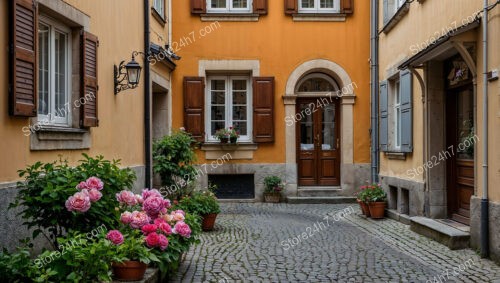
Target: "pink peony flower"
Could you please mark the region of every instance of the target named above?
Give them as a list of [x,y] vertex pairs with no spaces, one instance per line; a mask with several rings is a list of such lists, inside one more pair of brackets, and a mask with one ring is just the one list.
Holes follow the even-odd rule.
[[132,222],[132,213],[131,213],[127,211],[122,213],[120,219],[122,223],[127,224],[128,224]]
[[68,211],[72,211],[85,212],[89,210],[91,205],[89,194],[87,190],[83,190],[83,191],[75,193],[73,196],[69,197],[65,203],[65,205]]
[[141,229],[144,234],[144,235],[148,235],[149,234],[157,231],[158,230],[158,226],[154,224],[147,224],[145,225],[141,228]]
[[178,213],[183,214],[181,215],[185,216],[185,212],[182,210],[176,210],[172,212],[176,214]]
[[121,245],[124,241],[124,238],[121,232],[117,230],[112,230],[108,232],[106,236],[106,239],[110,240],[113,244],[117,245]]
[[159,234],[158,234],[155,232],[148,234],[145,239],[147,246],[151,248],[158,246],[160,239]]
[[173,215],[169,214],[166,214],[161,216],[163,220],[164,220],[169,223],[173,222]]
[[160,234],[159,237],[158,244],[160,248],[162,251],[166,249],[168,246],[169,242],[166,236]]
[[166,199],[164,199],[163,201],[163,203],[164,201],[163,206],[167,209],[171,207],[171,203],[170,200]]
[[95,177],[91,177],[86,180],[86,182],[87,188],[90,189],[102,190],[104,186],[104,184],[99,178]]
[[132,219],[130,223],[130,226],[135,229],[139,229],[146,225],[150,223],[150,218],[145,212],[133,211],[131,217]]
[[142,196],[138,194],[135,195],[136,201],[138,204],[143,204],[143,200],[144,201]]
[[172,230],[171,226],[167,223],[165,222],[163,222],[159,224],[158,227],[162,233],[163,232],[166,236],[167,234],[167,236],[172,234]]
[[154,189],[143,189],[142,193],[142,197],[144,201],[150,197],[158,197],[162,198],[162,196],[160,192],[158,190]]
[[126,205],[133,206],[137,204],[137,201],[134,193],[130,191],[124,190],[119,193],[116,194],[116,199],[121,203],[128,204]]
[[87,184],[87,183],[83,181],[79,183],[76,187],[78,190],[88,189]]
[[177,222],[179,221],[183,221],[185,218],[184,214],[182,213],[176,212],[172,212],[173,220]]
[[186,238],[189,238],[191,234],[191,230],[189,226],[189,225],[184,222],[181,221],[176,223],[172,232]]
[[91,202],[95,202],[101,199],[102,195],[102,193],[96,189],[90,189],[92,190],[88,190],[89,197]]
[[153,196],[149,196],[151,197],[145,198],[142,208],[149,216],[153,218],[157,218],[159,214],[164,207],[164,201],[162,197]]

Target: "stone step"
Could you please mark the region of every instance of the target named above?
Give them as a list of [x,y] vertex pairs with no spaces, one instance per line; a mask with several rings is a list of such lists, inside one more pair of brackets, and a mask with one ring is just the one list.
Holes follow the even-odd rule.
[[298,196],[300,197],[287,197],[287,199],[288,203],[293,204],[336,204],[351,203],[355,203],[357,198],[353,197],[336,196],[332,197],[304,197]]
[[447,246],[453,250],[468,248],[469,247],[470,233],[457,229],[453,227],[432,219],[424,217],[417,216],[410,218],[411,222],[410,225],[411,230],[415,232],[430,238]]
[[342,191],[341,187],[323,186],[319,186],[321,187],[298,187],[298,196],[301,197],[328,197],[341,196]]

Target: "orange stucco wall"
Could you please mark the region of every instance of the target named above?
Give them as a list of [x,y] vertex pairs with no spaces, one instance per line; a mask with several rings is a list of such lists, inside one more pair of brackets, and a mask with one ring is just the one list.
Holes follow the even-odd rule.
[[[354,90],[357,97],[354,107],[354,163],[369,163],[369,104],[370,100],[369,89],[369,3],[359,2],[355,8],[354,14],[347,17],[345,22],[294,22],[291,17],[284,14],[283,1],[269,1],[269,13],[260,17],[258,22],[219,22],[218,28],[213,22],[202,22],[199,16],[190,14],[189,1],[172,1],[173,20],[173,47],[179,47],[178,54],[182,57],[173,75],[173,129],[183,126],[183,113],[182,80],[184,76],[198,76],[198,60],[260,60],[260,76],[274,76],[276,81],[275,110],[275,143],[266,145],[261,144],[255,153],[253,160],[238,160],[239,163],[251,162],[260,163],[285,163],[285,115],[282,97],[285,93],[287,80],[296,67],[309,60],[324,59],[332,61],[344,68],[352,80],[359,87]],[[211,33],[201,37],[199,32],[212,24]],[[190,43],[185,41],[185,46],[181,46],[182,38],[192,37],[194,31],[195,39]],[[204,155],[199,153],[199,161],[204,162]]]

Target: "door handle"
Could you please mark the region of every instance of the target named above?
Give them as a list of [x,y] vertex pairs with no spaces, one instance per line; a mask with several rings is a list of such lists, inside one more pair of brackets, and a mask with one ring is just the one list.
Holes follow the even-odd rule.
[[341,139],[337,138],[337,144],[336,148],[337,150],[340,146],[340,140]]
[[317,143],[317,147],[320,147],[320,136],[321,135],[317,134],[315,140]]

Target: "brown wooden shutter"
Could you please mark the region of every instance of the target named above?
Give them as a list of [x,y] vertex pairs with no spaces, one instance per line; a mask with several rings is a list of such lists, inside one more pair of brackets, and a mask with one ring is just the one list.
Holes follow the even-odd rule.
[[255,77],[253,80],[253,141],[259,143],[274,142],[274,121],[273,117],[274,113],[274,77]]
[[296,0],[284,0],[285,9],[285,13],[290,15],[292,14],[296,14],[298,11],[298,1]]
[[205,86],[203,77],[184,77],[184,84],[183,88],[184,100],[184,126],[187,132],[191,133],[192,137],[199,142],[204,142],[204,106],[205,102],[204,95],[204,90]]
[[206,5],[206,0],[190,0],[191,12],[193,14],[202,14],[206,13],[206,9],[207,3]]
[[98,38],[94,35],[84,31],[82,33],[82,43],[81,48],[82,52],[81,57],[82,72],[81,76],[82,80],[81,97],[80,101],[81,105],[80,107],[81,111],[80,124],[83,127],[98,127],[98,55],[97,51],[98,47]]
[[10,64],[9,85],[9,114],[13,116],[33,117],[37,115],[37,71],[38,71],[36,58],[38,31],[37,8],[34,0],[10,0],[10,51],[9,60]]
[[341,0],[341,13],[343,13],[348,14],[353,13],[353,4],[354,0]]
[[253,0],[253,9],[254,13],[259,14],[267,14],[268,12],[268,0]]

